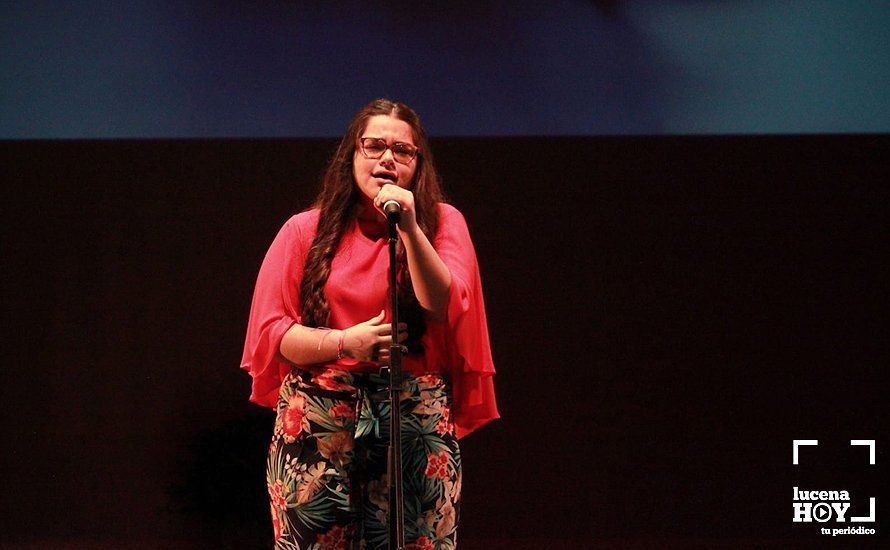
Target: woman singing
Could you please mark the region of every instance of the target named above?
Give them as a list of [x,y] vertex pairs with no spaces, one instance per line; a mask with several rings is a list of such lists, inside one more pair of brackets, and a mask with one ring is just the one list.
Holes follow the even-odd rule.
[[277,415],[267,463],[267,479],[276,548],[388,548],[387,450],[389,434],[388,378],[379,373],[388,363],[392,341],[389,290],[388,223],[381,210],[387,201],[396,201],[401,207],[398,250],[399,340],[408,350],[401,360],[406,379],[401,389],[401,410],[405,540],[410,548],[455,548],[460,504],[462,462],[457,440],[498,416],[492,378],[494,374],[478,267],[465,220],[458,210],[444,203],[427,138],[416,113],[404,104],[378,99],[362,109],[352,121],[324,175],[322,189],[312,208],[289,218],[271,244],[260,269],[252,303],[241,367],[252,375],[251,401],[276,409]]

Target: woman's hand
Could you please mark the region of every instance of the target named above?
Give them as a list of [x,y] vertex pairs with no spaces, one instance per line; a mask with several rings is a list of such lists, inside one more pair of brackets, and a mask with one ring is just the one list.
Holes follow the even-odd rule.
[[414,197],[412,192],[396,185],[390,184],[385,184],[380,190],[374,200],[374,205],[382,214],[385,203],[391,200],[398,202],[401,206],[401,210],[400,221],[398,225],[398,229],[403,232],[411,233],[417,228],[415,210]]
[[[391,323],[382,323],[385,313],[382,309],[379,314],[367,321],[358,324],[344,330],[343,351],[344,355],[358,361],[375,362],[389,365],[389,348],[392,342]],[[399,343],[403,342],[408,337],[406,323],[399,323]]]

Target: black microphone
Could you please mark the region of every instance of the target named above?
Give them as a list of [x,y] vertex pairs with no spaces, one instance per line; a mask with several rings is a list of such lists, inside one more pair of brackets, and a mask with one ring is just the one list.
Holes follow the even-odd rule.
[[400,222],[401,204],[394,200],[389,200],[383,205],[383,210],[390,224],[397,224]]

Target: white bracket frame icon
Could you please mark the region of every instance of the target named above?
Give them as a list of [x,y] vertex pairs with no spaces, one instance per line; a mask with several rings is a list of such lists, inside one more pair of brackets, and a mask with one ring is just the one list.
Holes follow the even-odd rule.
[[851,440],[850,443],[851,446],[869,446],[869,464],[874,466],[875,462],[875,440]]
[[799,446],[818,446],[818,440],[793,440],[793,464],[798,466],[799,462]]

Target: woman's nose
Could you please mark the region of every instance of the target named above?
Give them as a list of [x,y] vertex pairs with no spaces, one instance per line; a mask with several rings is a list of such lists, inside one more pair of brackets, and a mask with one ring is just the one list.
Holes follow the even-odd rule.
[[380,158],[380,162],[384,164],[391,165],[395,164],[393,152],[391,148],[387,148],[383,154]]

